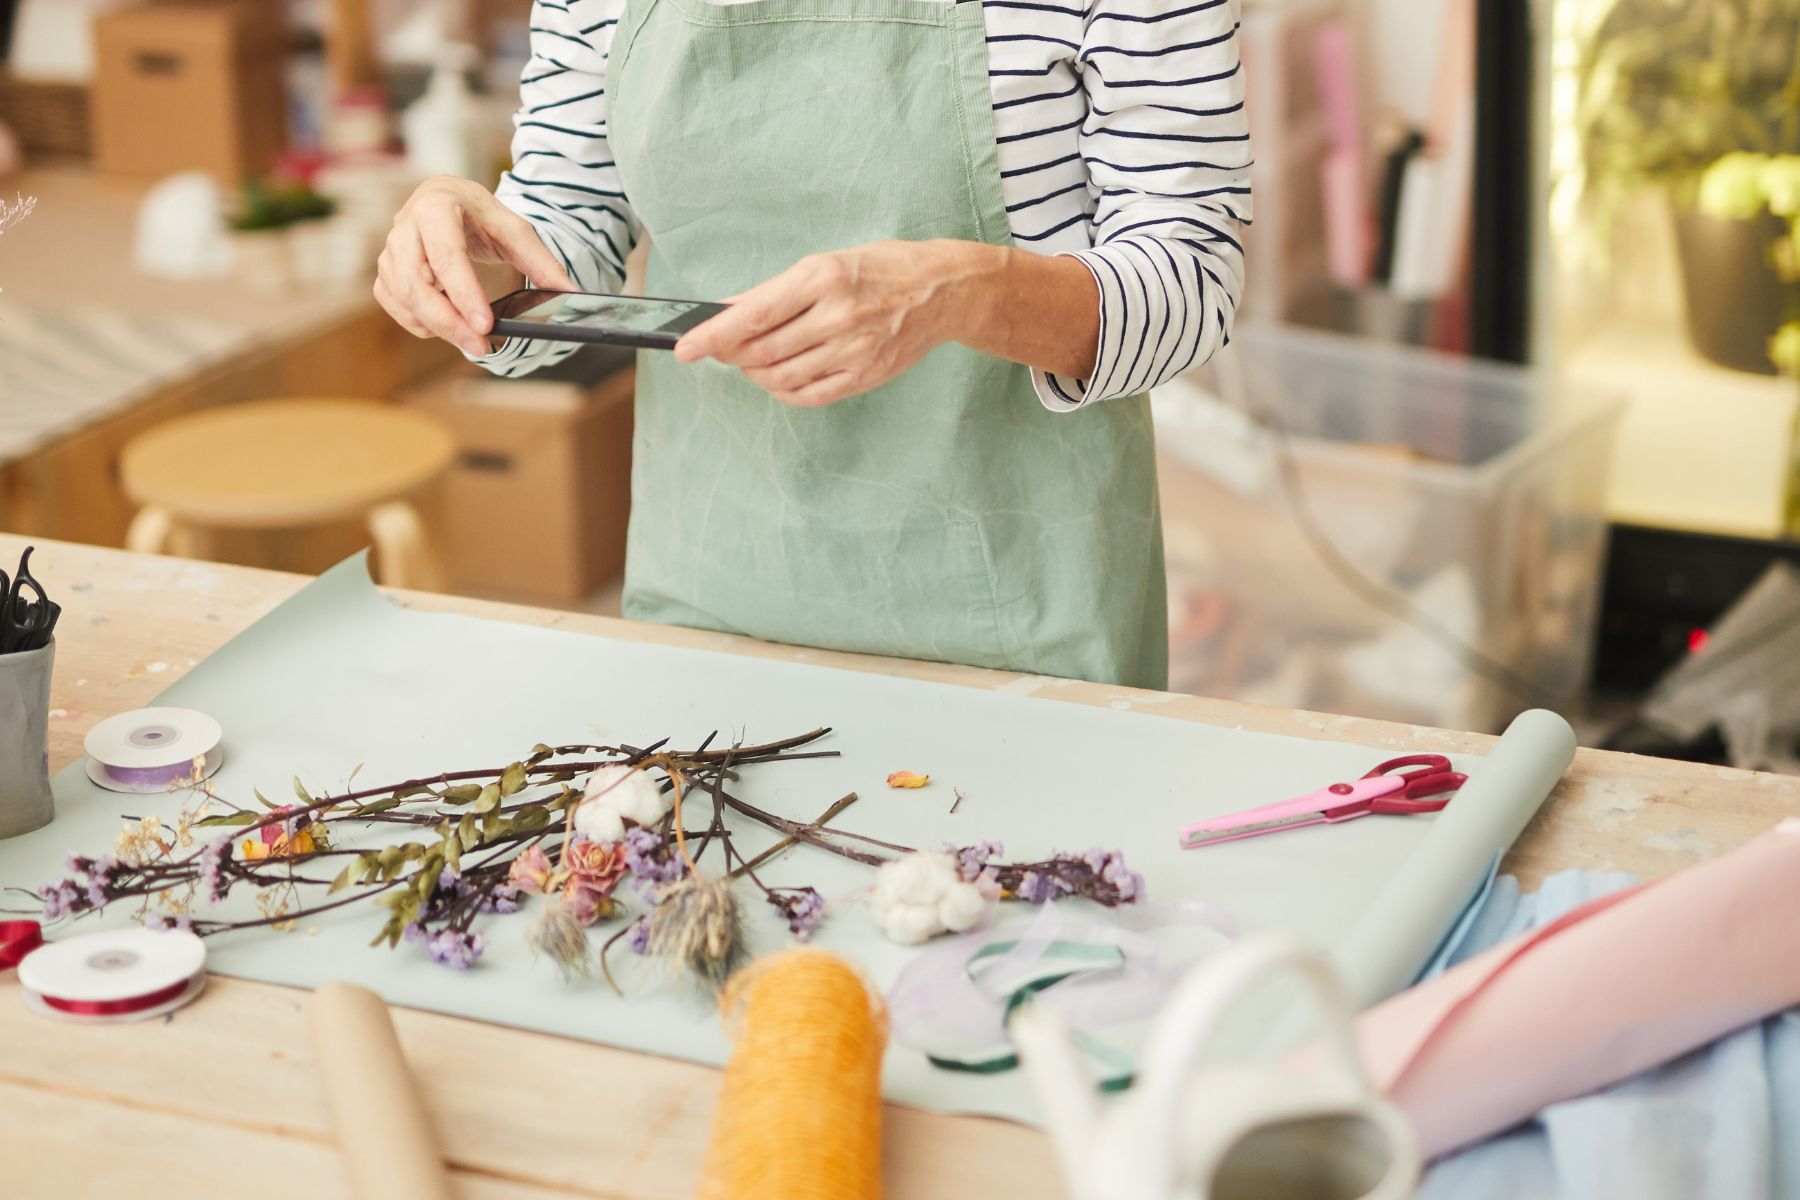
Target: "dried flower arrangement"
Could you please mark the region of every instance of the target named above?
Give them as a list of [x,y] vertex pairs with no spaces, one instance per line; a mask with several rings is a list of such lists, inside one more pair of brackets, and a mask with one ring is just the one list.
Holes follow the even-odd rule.
[[0,198],[0,234],[29,216],[36,206],[36,198],[16,195],[15,200],[10,203]]
[[37,203],[36,198],[16,194],[14,201],[10,203],[0,198],[0,234],[4,234],[9,229],[21,222],[32,213]]
[[[1145,885],[1116,852],[1098,850],[1022,864],[1001,863],[998,842],[923,852],[829,826],[857,797],[846,795],[811,823],[797,822],[757,808],[729,790],[745,771],[759,764],[836,756],[815,746],[829,729],[759,745],[712,749],[716,734],[691,751],[667,750],[665,740],[647,746],[537,745],[528,757],[500,768],[460,771],[353,791],[316,798],[296,779],[296,803],[278,805],[255,793],[261,809],[233,805],[204,782],[185,789],[194,797],[171,827],[157,817],[128,818],[110,854],[66,857],[67,876],[33,893],[47,922],[136,902],[140,919],[151,928],[181,927],[203,936],[260,926],[291,929],[300,921],[343,906],[368,902],[388,913],[371,946],[421,943],[434,961],[465,970],[482,954],[484,917],[517,913],[532,895],[539,899],[527,941],[571,978],[607,970],[607,955],[617,941],[716,992],[747,956],[739,883],[751,884],[799,941],[809,940],[825,918],[826,898],[813,887],[770,887],[756,877],[757,866],[799,842],[878,869],[869,908],[886,935],[908,945],[973,926],[1001,899],[1037,904],[1079,896],[1109,907],[1141,900]],[[728,812],[781,834],[782,841],[748,860],[734,846]],[[255,894],[259,917],[233,920],[207,912],[239,890]],[[397,826],[413,836],[359,849],[346,845],[354,830]],[[595,954],[588,930],[610,920],[621,925]],[[684,814],[697,801],[711,806],[705,827],[690,828]],[[640,903],[629,921],[618,890],[629,879]],[[716,843],[720,869],[707,875],[699,865]]]

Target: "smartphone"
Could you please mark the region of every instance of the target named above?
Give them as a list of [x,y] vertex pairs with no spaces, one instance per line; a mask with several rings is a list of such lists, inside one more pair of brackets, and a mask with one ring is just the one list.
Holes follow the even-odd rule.
[[672,349],[682,334],[727,308],[721,304],[697,301],[532,289],[521,289],[493,301],[494,332],[505,336],[557,341],[594,342],[663,349]]

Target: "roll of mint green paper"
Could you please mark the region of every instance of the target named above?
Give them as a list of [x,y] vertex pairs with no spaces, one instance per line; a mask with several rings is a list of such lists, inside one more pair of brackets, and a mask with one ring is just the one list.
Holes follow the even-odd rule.
[[1491,872],[1492,856],[1515,842],[1572,762],[1577,738],[1566,720],[1551,711],[1535,709],[1517,716],[1484,759],[1468,770],[1468,780],[1403,864],[1388,886],[1376,895],[1351,936],[1331,948],[1331,958],[1343,977],[1354,1005],[1366,1007],[1410,985],[1440,943],[1418,919],[1420,910],[1439,912],[1448,920],[1466,907]]

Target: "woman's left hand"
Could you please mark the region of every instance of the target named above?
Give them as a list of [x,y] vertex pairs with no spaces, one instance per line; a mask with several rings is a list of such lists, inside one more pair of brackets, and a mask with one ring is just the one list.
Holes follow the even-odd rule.
[[936,346],[951,340],[976,323],[981,279],[1000,269],[999,251],[980,243],[945,240],[914,242],[889,240],[803,258],[790,269],[732,299],[731,307],[685,334],[674,350],[678,361],[691,362],[708,357],[737,367],[784,405],[819,408],[868,391],[900,375]]

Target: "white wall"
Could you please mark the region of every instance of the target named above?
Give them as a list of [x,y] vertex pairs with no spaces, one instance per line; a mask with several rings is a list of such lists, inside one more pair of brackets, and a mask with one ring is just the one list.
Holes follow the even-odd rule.
[[1446,0],[1349,0],[1349,6],[1357,21],[1364,52],[1365,83],[1373,100],[1371,116],[1385,109],[1401,114],[1411,125],[1424,125],[1429,117],[1438,59],[1443,37]]

